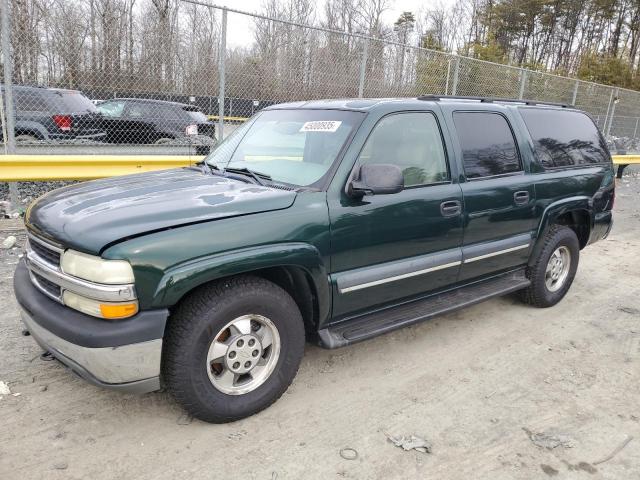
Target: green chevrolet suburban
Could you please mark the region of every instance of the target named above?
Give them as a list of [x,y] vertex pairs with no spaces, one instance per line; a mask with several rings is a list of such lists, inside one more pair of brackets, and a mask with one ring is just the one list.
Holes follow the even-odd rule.
[[515,292],[528,304],[549,308],[564,298],[576,274],[581,248],[606,237],[611,228],[615,173],[604,139],[588,115],[568,106],[504,99],[426,96],[412,99],[364,99],[299,102],[268,107],[244,123],[199,164],[184,168],[93,181],[54,190],[32,203],[25,216],[29,244],[15,274],[14,287],[26,328],[43,348],[76,373],[94,384],[124,391],[147,392],[166,387],[190,414],[209,423],[238,420],[264,409],[280,397],[295,377],[307,341],[329,348],[340,347],[500,295]]

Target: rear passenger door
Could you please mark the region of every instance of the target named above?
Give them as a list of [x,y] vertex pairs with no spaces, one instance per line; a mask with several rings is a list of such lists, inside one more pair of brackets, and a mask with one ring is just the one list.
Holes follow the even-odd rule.
[[526,263],[531,246],[535,214],[535,188],[521,156],[517,140],[508,117],[508,109],[495,106],[496,110],[487,110],[485,106],[478,110],[451,111],[448,118],[455,133],[452,137],[457,140],[458,156],[463,166],[461,184],[465,209],[463,244],[463,262],[458,281],[464,281],[510,269]]

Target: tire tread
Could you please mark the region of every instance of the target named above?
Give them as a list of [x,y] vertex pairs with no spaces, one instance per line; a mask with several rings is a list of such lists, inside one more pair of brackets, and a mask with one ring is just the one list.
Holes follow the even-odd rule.
[[[260,277],[248,275],[243,275],[204,285],[196,289],[177,306],[173,312],[165,334],[162,358],[162,372],[163,380],[168,390],[176,400],[192,416],[212,423],[226,423],[252,415],[270,406],[283,394],[290,385],[297,372],[304,349],[304,340],[301,348],[294,352],[296,365],[293,373],[287,381],[281,383],[279,387],[268,403],[260,404],[240,416],[214,413],[196,400],[186,387],[183,373],[191,368],[186,355],[180,355],[184,347],[190,343],[192,333],[203,316],[210,313],[212,309],[220,310],[226,302],[231,302],[240,291],[244,295],[267,292],[277,302],[286,304],[288,308],[293,308],[299,317],[299,332],[294,332],[304,338],[304,329],[300,314],[295,303],[288,293],[273,283]],[[275,370],[272,375],[279,375]]]

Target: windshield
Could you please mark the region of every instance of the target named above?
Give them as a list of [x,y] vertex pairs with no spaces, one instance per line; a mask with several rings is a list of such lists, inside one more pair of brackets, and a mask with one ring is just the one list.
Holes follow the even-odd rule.
[[206,158],[206,162],[219,168],[247,168],[259,174],[265,174],[271,177],[273,181],[287,183],[300,186],[310,186],[319,181],[329,170],[349,135],[362,118],[362,114],[355,112],[332,110],[271,110],[260,112],[240,127],[229,136]]

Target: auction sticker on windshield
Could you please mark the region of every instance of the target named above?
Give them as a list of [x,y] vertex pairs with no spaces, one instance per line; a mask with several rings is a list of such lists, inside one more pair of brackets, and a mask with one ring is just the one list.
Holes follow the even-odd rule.
[[310,121],[304,123],[299,131],[302,132],[335,132],[341,125],[342,121]]

